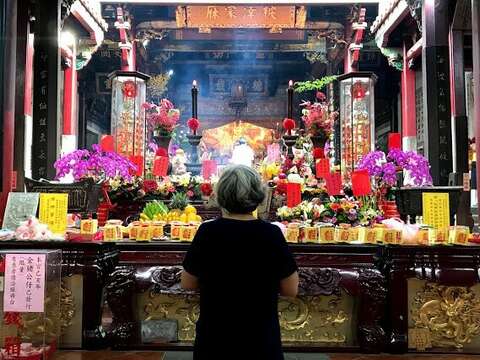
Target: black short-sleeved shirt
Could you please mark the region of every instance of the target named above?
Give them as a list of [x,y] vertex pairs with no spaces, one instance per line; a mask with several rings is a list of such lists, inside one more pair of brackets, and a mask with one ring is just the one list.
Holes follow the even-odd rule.
[[183,265],[185,270],[199,279],[200,289],[200,317],[197,321],[194,360],[229,359],[248,359],[271,360],[283,359],[281,348],[280,330],[277,310],[280,280],[290,276],[298,269],[280,229],[276,226],[260,220],[245,221],[221,218],[201,225],[186,255]]

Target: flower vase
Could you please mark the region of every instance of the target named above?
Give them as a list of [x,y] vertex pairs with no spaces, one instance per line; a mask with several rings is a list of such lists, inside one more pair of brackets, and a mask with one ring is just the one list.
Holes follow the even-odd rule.
[[168,152],[169,147],[171,139],[171,135],[159,135],[158,132],[154,131],[153,137],[153,140],[158,147],[161,148],[165,149]]
[[322,136],[310,136],[311,141],[312,141],[314,149],[315,148],[321,148],[323,149],[327,140],[326,137]]
[[315,159],[321,159],[325,158],[325,152],[324,150],[327,139],[323,136],[310,136],[313,146],[313,155]]

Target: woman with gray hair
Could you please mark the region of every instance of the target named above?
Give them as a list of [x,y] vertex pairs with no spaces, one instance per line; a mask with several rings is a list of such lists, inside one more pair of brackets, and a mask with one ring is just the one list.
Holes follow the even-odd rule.
[[182,286],[186,289],[200,289],[200,316],[196,326],[196,335],[194,353],[194,360],[235,359],[282,360],[283,356],[281,349],[280,329],[278,317],[278,295],[296,297],[298,289],[298,277],[296,264],[280,229],[276,226],[255,218],[252,214],[265,198],[265,189],[258,174],[248,166],[236,165],[225,169],[215,189],[216,199],[224,214],[221,218],[203,223],[200,227],[183,261]]

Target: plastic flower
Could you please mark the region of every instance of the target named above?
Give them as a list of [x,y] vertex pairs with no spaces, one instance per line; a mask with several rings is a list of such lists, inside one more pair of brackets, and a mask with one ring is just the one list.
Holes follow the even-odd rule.
[[209,183],[203,183],[200,185],[200,189],[203,195],[206,196],[210,196],[213,192],[213,188],[211,184]]
[[338,112],[329,110],[329,103],[325,102],[325,98],[323,96],[321,101],[313,103],[309,102],[304,102],[300,105],[304,107],[302,111],[302,120],[304,121],[305,127],[308,133],[312,136],[319,136],[328,139],[333,132],[334,123],[338,115]]
[[158,188],[158,185],[156,180],[147,180],[147,179],[143,181],[143,190],[147,193],[151,193],[155,192]]
[[146,112],[146,116],[149,128],[158,131],[162,135],[171,135],[177,124],[180,118],[180,111],[174,108],[174,105],[167,99],[162,99],[158,105],[151,103],[146,103],[142,105]]

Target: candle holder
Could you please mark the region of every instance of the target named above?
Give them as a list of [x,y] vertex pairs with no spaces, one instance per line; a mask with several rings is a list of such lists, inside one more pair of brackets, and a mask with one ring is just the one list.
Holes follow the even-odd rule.
[[293,147],[297,141],[298,139],[298,135],[292,135],[284,134],[283,137],[284,142],[287,147],[287,157],[292,160],[293,160],[294,156],[293,151]]
[[202,164],[199,162],[198,149],[198,145],[199,145],[202,138],[202,135],[187,135],[187,138],[190,145],[189,154],[189,163],[186,164],[187,170],[189,172],[193,175],[199,175],[201,171]]

